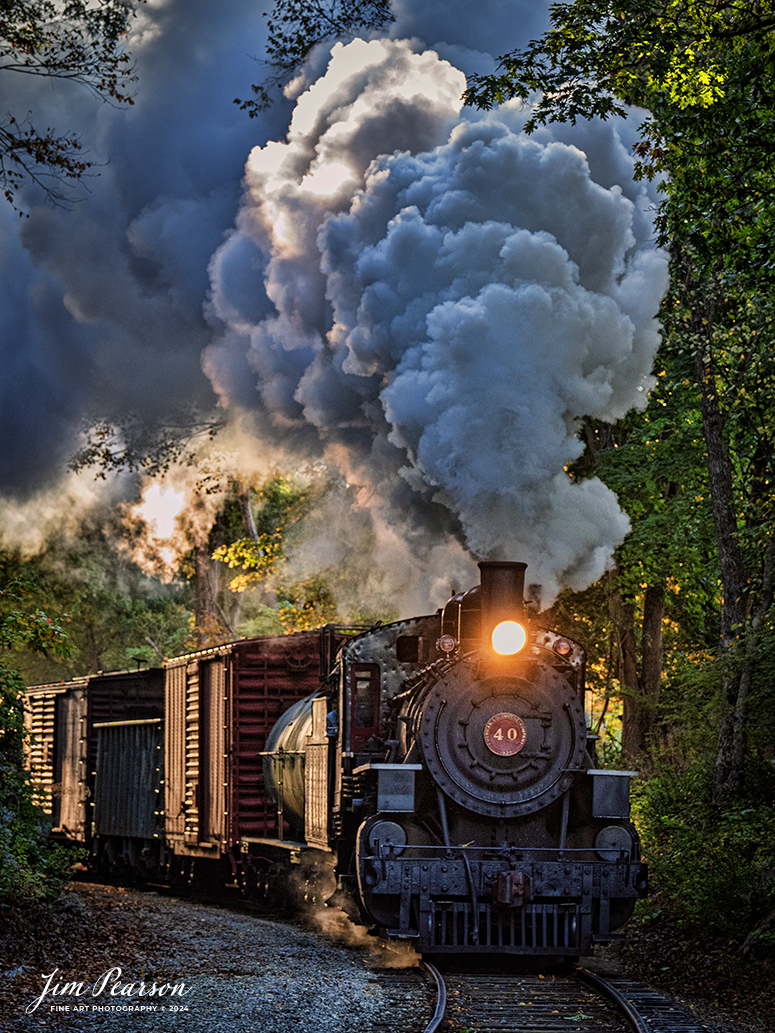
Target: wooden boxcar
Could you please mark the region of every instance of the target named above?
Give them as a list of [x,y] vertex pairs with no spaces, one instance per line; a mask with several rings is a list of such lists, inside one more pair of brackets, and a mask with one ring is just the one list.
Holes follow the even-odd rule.
[[97,760],[97,725],[117,721],[135,721],[162,718],[164,705],[164,673],[160,668],[96,674],[64,682],[32,686],[27,689],[26,723],[32,737],[27,760],[34,781],[38,803],[50,817],[54,836],[90,845],[94,832],[93,809]]
[[164,791],[163,722],[161,718],[97,723],[95,727],[97,750],[94,796],[92,853],[94,865],[98,871],[157,877],[163,868],[166,857],[164,838]]

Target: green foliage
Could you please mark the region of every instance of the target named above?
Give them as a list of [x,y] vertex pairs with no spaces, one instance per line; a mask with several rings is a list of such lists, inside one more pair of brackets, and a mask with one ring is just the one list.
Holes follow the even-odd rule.
[[65,632],[61,622],[48,616],[41,609],[25,607],[23,603],[31,597],[38,587],[35,577],[24,564],[12,556],[0,555],[0,650],[8,650],[23,644],[37,650],[66,656],[69,650],[65,640]]
[[287,632],[279,617],[276,609],[263,603],[260,603],[253,607],[252,615],[240,623],[237,628],[238,635],[243,638],[251,638],[266,635],[282,635]]
[[251,118],[255,117],[272,104],[272,91],[281,89],[301,67],[306,57],[317,44],[326,41],[356,36],[361,33],[383,28],[394,20],[389,0],[276,0],[271,13],[267,18],[268,34],[266,49],[268,60],[265,64],[272,70],[262,82],[251,87],[254,96],[248,100],[235,100],[242,110],[247,110]]
[[749,749],[753,755],[766,758],[769,762],[775,764],[775,707],[773,697],[772,670],[772,658],[775,654],[775,621],[770,613],[770,619],[758,643],[750,702],[750,709],[752,716],[748,729],[748,737]]
[[255,515],[256,529],[260,535],[282,532],[295,523],[307,512],[311,501],[320,488],[313,485],[282,474],[276,471],[265,480],[256,490],[255,497],[257,504]]
[[120,670],[147,665],[159,665],[163,657],[184,653],[190,633],[190,613],[187,588],[179,585],[163,585],[143,575],[122,546],[126,544],[119,514],[96,512],[84,520],[75,536],[55,535],[38,555],[24,562],[17,558],[14,567],[35,578],[35,588],[19,602],[17,609],[34,614],[42,600],[66,616],[58,626],[67,628],[68,651],[65,656],[49,648],[42,654],[31,639],[15,646],[12,660],[28,684],[56,681],[102,670]]
[[[353,488],[342,479],[322,468],[309,471],[302,482],[275,474],[258,489],[255,520],[259,543],[268,541],[278,547],[274,555],[270,550],[271,570],[267,581],[276,596],[276,619],[285,631],[307,630],[334,621],[368,625],[399,619],[385,585],[385,575],[374,564],[376,541],[368,515],[353,506]],[[321,543],[329,563],[316,570],[314,565],[320,552],[317,546],[298,564],[298,558],[312,542]],[[265,606],[256,615],[257,621],[251,627],[267,626],[270,633],[276,633],[276,625],[263,625],[268,616]],[[259,573],[252,583],[254,589],[262,581]],[[346,520],[337,519],[345,512]]]
[[231,581],[229,587],[232,592],[239,593],[265,582],[268,577],[276,573],[285,560],[288,536],[291,529],[306,513],[314,496],[314,489],[306,483],[298,482],[275,471],[254,493],[256,507],[253,516],[255,523],[256,537],[243,537],[214,549],[213,558],[222,562],[231,569],[242,570]]
[[744,798],[733,802],[720,811],[711,804],[712,771],[707,764],[696,764],[684,773],[664,770],[636,788],[635,812],[654,892],[671,917],[693,930],[719,933],[741,941],[775,905],[775,884],[768,874],[775,851],[775,809],[771,804],[775,783],[772,770],[764,766],[752,769]]
[[[77,858],[77,852],[69,848],[50,843],[47,838],[49,826],[44,814],[33,802],[33,792],[27,772],[22,769],[19,759],[11,760],[0,744],[0,902],[15,905],[31,903],[54,898],[70,876],[70,868]],[[0,667],[0,692],[3,696],[1,722],[8,716],[8,672]]]
[[721,706],[722,665],[716,653],[694,649],[685,641],[673,642],[667,652],[652,753],[656,759],[649,761],[649,766],[655,762],[659,766],[669,766],[671,770],[685,771],[700,763],[707,763],[713,756],[716,744]]
[[528,133],[542,123],[623,115],[626,105],[640,105],[651,110],[668,105],[679,111],[710,108],[729,96],[739,57],[755,51],[763,70],[771,70],[771,46],[773,35],[773,8],[770,0],[738,6],[713,0],[572,0],[551,5],[551,29],[524,49],[501,57],[497,74],[470,76],[466,102],[486,109],[514,97],[527,97],[539,90],[542,94],[527,125]]
[[[242,538],[231,544],[219,547],[212,555],[233,569],[241,567],[243,571],[231,580],[229,587],[232,592],[247,593],[271,580],[276,598],[276,609],[261,603],[253,606],[251,617],[242,621],[237,628],[240,635],[280,634],[311,630],[327,623],[341,620],[334,594],[352,574],[346,561],[341,568],[321,570],[297,581],[283,574],[283,567],[287,560],[287,550],[293,546],[295,538],[294,530],[303,533],[298,526],[309,513],[312,506],[331,485],[301,487],[279,474],[273,474],[256,493],[258,504],[255,514],[257,539]],[[348,616],[350,622],[372,624],[378,620],[395,619],[394,612],[370,610],[361,607]]]
[[218,547],[213,553],[213,558],[226,564],[230,569],[241,568],[242,572],[233,577],[229,587],[234,592],[241,592],[263,581],[275,571],[280,563],[285,560],[283,535],[279,530],[269,534],[262,534],[256,539],[242,538],[231,544]]
[[548,614],[542,614],[540,624],[546,624],[584,646],[587,656],[586,670],[587,702],[591,729],[601,737],[598,743],[598,759],[602,764],[604,752],[606,764],[616,761],[621,748],[621,703],[618,698],[619,688],[615,675],[614,640],[603,581],[599,581],[582,592],[563,591]]
[[730,657],[721,656],[718,650],[692,644],[691,638],[682,634],[671,637],[669,647],[666,651],[662,691],[659,703],[654,753],[657,763],[684,772],[695,764],[709,762],[716,749],[720,721],[727,705],[722,692],[725,674],[734,666],[741,668],[750,663],[752,684],[748,706],[751,715],[747,725],[746,765],[741,793],[745,794],[750,783],[750,773],[775,763],[775,711],[771,670],[771,658],[775,649],[775,629],[772,618],[754,644],[752,657],[747,656],[745,649]]
[[[68,876],[72,858],[68,851],[50,846],[46,839],[47,830],[43,814],[34,804],[29,776],[22,766],[23,751],[27,738],[24,722],[24,686],[18,674],[0,658],[0,902],[16,904],[26,903],[54,896]],[[0,566],[0,649],[5,655],[11,646],[27,645],[32,648],[48,650],[63,655],[67,650],[61,625],[38,609],[28,613],[21,607],[25,597],[35,589],[31,578],[19,576],[13,571],[13,565],[5,559]]]
[[719,572],[701,416],[694,390],[668,348],[661,349],[656,361],[657,382],[645,413],[632,412],[610,430],[612,444],[594,452],[594,467],[588,458],[581,463],[582,473],[596,473],[616,494],[633,523],[631,532],[618,552],[618,587],[626,599],[638,599],[647,585],[666,586],[665,632],[669,656],[672,650],[714,648],[718,641]]
[[287,633],[311,630],[337,620],[338,616],[336,605],[326,581],[325,572],[310,577],[296,584],[290,585],[278,592],[278,617]]
[[[135,80],[130,57],[123,49],[123,42],[136,5],[125,0],[71,0],[61,3],[50,0],[5,0],[0,7],[0,71],[67,81],[84,87],[101,99],[113,104],[134,103],[128,89]],[[78,180],[88,173],[94,163],[83,157],[80,140],[74,133],[59,134],[50,128],[40,132],[28,114],[24,118],[9,112],[0,123],[0,184],[8,201],[13,204],[18,190],[26,179],[38,184],[53,203],[60,203],[66,198],[54,184],[61,179]]]
[[377,623],[388,623],[399,619],[398,611],[386,605],[381,605],[377,598],[372,606],[349,607],[341,612],[337,601],[342,584],[348,577],[347,571],[340,569],[326,569],[296,582],[283,581],[278,584],[277,591],[278,606],[276,615],[287,633],[313,629],[327,623],[340,622],[355,625],[371,626]]

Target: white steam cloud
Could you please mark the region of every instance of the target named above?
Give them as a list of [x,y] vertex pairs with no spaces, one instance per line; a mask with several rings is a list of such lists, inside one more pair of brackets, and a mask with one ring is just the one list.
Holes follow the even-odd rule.
[[[337,460],[352,480],[373,489],[372,504],[422,552],[457,533],[477,557],[527,560],[530,580],[543,584],[545,605],[563,584],[579,589],[599,577],[629,525],[613,494],[599,480],[572,483],[564,470],[583,450],[576,433],[583,415],[612,421],[645,401],[658,332],[654,319],[665,284],[666,259],[651,247],[645,197],[633,186],[625,148],[616,132],[594,127],[596,176],[583,151],[544,132],[531,140],[520,133],[522,117],[516,107],[461,118],[462,73],[433,52],[406,41],[373,40],[334,45],[326,73],[299,96],[286,141],[255,148],[247,163],[245,195],[236,230],[211,261],[213,313],[227,328],[206,353],[205,368],[225,404],[247,405],[245,361],[252,370],[261,429]],[[256,306],[256,296],[271,300],[272,311]]]

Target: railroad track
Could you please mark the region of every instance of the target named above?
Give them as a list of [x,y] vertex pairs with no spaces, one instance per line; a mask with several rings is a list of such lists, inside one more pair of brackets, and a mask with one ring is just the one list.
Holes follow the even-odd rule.
[[437,1001],[434,1014],[423,1033],[583,1033],[725,1033],[724,1027],[699,1020],[688,1011],[644,984],[616,977],[602,978],[581,968],[566,976],[513,975],[451,972],[440,973],[433,965],[425,963],[424,968],[437,986]]

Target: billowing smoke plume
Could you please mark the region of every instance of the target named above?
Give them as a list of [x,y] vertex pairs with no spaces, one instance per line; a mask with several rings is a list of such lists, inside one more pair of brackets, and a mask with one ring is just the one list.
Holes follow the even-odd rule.
[[[595,481],[571,486],[563,468],[581,449],[575,434],[580,415],[614,418],[644,400],[656,334],[652,320],[664,282],[664,260],[651,250],[647,200],[633,183],[628,124],[560,128],[524,139],[517,107],[482,116],[461,109],[462,71],[488,71],[492,56],[542,32],[548,8],[537,0],[394,0],[389,39],[317,49],[290,94],[259,120],[249,120],[234,104],[260,76],[265,24],[254,0],[153,0],[143,6],[131,44],[139,75],[135,107],[113,109],[62,83],[4,80],[8,108],[79,135],[99,174],[71,209],[49,209],[30,191],[28,220],[0,205],[0,347],[5,373],[0,389],[0,496],[33,499],[45,487],[51,495],[86,421],[135,414],[143,424],[164,423],[181,407],[209,408],[220,398],[235,426],[253,428],[251,452],[259,467],[323,457],[341,467],[373,516],[377,545],[398,569],[422,577],[437,602],[452,583],[470,584],[476,572],[460,541],[478,555],[527,559],[530,581],[543,581],[545,603],[561,582],[577,586],[596,576],[627,526],[612,496]],[[27,511],[5,508],[4,524]]]
[[[611,182],[627,157],[616,131],[596,129],[598,181],[582,151],[545,133],[533,139],[520,135],[521,117],[517,107],[461,118],[462,72],[406,40],[335,44],[326,73],[299,96],[286,140],[254,149],[247,164],[246,193],[236,230],[212,261],[213,312],[229,329],[207,350],[205,367],[225,404],[251,405],[246,389],[246,363],[253,370],[254,402],[263,433],[273,433],[338,461],[354,482],[372,486],[373,504],[421,550],[456,532],[480,558],[521,558],[530,564],[529,578],[543,584],[545,604],[563,584],[581,588],[599,576],[629,526],[612,493],[597,480],[573,484],[564,470],[583,450],[576,433],[582,415],[611,421],[645,402],[657,334],[654,318],[665,283],[665,259],[650,247],[644,198]],[[257,306],[262,278],[272,308]]]
[[[258,119],[250,119],[232,101],[251,96],[251,84],[264,77],[265,6],[252,0],[151,0],[139,5],[129,42],[137,75],[134,106],[107,107],[76,85],[3,71],[3,109],[22,119],[31,111],[37,126],[76,134],[95,169],[82,188],[63,183],[74,204],[52,209],[29,184],[18,200],[29,216],[23,219],[0,197],[0,439],[0,497],[27,498],[52,487],[79,446],[83,420],[114,419],[132,412],[147,424],[164,423],[178,406],[210,407],[216,400],[201,368],[201,354],[211,335],[202,313],[208,290],[208,261],[235,221],[246,157],[255,144],[283,137],[292,105],[276,91],[274,105]],[[487,0],[473,9],[456,0],[395,0],[397,20],[390,30],[399,35],[426,35],[429,45],[443,39],[466,50],[467,67],[485,68],[491,59],[481,53],[495,44],[493,25],[506,23],[516,42],[534,23],[524,17],[527,8],[545,17],[543,2]],[[253,320],[272,308],[245,252],[234,276],[250,275]]]
[[50,487],[79,445],[82,422],[136,414],[141,421],[164,423],[179,406],[211,407],[215,400],[201,369],[200,354],[211,336],[202,311],[208,287],[207,263],[235,216],[246,154],[254,144],[284,131],[288,106],[282,101],[260,127],[233,104],[234,96],[249,96],[251,83],[262,73],[250,56],[262,52],[265,29],[260,6],[252,0],[233,0],[222,6],[207,0],[156,0],[141,7],[130,42],[138,77],[134,107],[103,106],[78,86],[3,72],[3,108],[22,118],[31,110],[37,127],[76,132],[94,169],[82,187],[60,184],[74,203],[52,209],[30,185],[18,198],[30,216],[23,219],[0,197],[0,356],[4,373],[0,385],[0,494],[20,498]]

